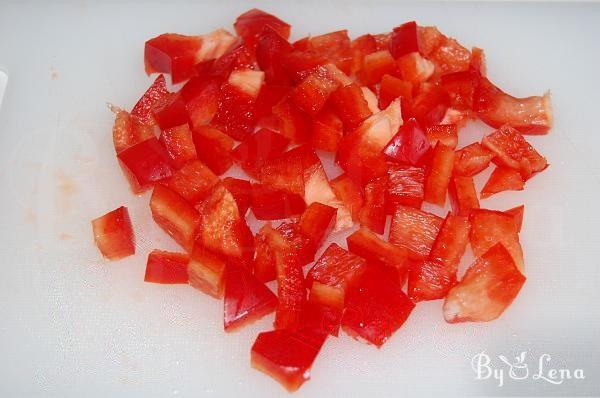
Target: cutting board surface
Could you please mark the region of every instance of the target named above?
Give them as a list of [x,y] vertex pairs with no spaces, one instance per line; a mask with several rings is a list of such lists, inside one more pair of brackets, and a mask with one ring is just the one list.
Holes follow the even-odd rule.
[[[271,328],[271,316],[232,335],[222,331],[222,303],[185,286],[163,286],[143,283],[146,255],[153,248],[177,250],[176,246],[151,220],[148,205],[149,195],[132,196],[114,158],[111,135],[113,116],[106,108],[107,101],[129,109],[152,80],[143,73],[143,42],[164,31],[199,35],[221,27],[230,28],[236,16],[254,5],[274,13],[293,25],[293,38],[348,28],[352,36],[386,31],[413,18],[423,25],[435,25],[464,44],[486,49],[490,79],[515,96],[537,95],[552,90],[556,126],[548,136],[529,139],[548,159],[552,166],[529,182],[525,192],[503,193],[481,203],[486,207],[503,210],[524,203],[525,219],[521,237],[525,253],[527,282],[517,300],[500,319],[492,323],[448,325],[441,316],[441,301],[420,304],[403,327],[380,350],[355,341],[344,334],[327,342],[313,367],[311,380],[294,396],[303,397],[481,395],[600,395],[600,318],[597,306],[600,301],[600,216],[597,205],[600,192],[600,135],[597,130],[600,99],[600,7],[596,4],[402,4],[391,1],[203,2],[76,2],[4,3],[0,8],[0,78],[0,90],[6,85],[0,111],[0,210],[0,303],[0,396],[208,396],[271,397],[284,395],[280,386],[250,367],[249,349],[257,333]],[[585,380],[567,380],[557,385],[537,379],[493,381],[476,379],[471,358],[484,350],[500,370],[499,354],[512,359],[525,350],[532,373],[542,353],[552,355],[550,366],[585,370]],[[102,259],[93,242],[89,220],[121,205],[128,206],[136,231],[137,255],[112,264]],[[461,137],[461,146],[491,130],[486,126],[473,123]],[[325,156],[329,176],[340,173]],[[490,171],[476,178],[480,188]],[[345,234],[338,234],[332,240],[344,242]]]

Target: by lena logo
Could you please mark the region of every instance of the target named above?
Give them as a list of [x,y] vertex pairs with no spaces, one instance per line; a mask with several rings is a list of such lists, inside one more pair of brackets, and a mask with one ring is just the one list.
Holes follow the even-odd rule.
[[530,379],[536,381],[544,382],[556,385],[560,385],[569,380],[581,380],[585,379],[584,370],[579,368],[575,369],[570,369],[563,367],[557,367],[552,364],[552,357],[548,354],[543,354],[536,358],[528,355],[528,351],[523,351],[512,360],[503,355],[498,355],[495,362],[484,350],[474,356],[471,361],[471,366],[475,374],[476,380],[486,380],[490,379],[494,380],[498,383],[498,387],[502,387],[507,379],[512,380],[523,380]]

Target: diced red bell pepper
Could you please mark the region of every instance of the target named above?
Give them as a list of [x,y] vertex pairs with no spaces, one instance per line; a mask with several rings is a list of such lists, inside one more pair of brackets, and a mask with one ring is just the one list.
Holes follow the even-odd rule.
[[310,378],[310,369],[328,335],[319,330],[310,329],[294,330],[277,330],[260,333],[252,346],[251,355],[252,367],[268,375],[278,382],[290,392],[296,391],[302,384]]
[[230,332],[252,323],[261,318],[275,311],[278,303],[277,298],[270,289],[258,280],[245,268],[233,266],[228,266],[225,275],[224,306],[224,331]]
[[146,282],[164,284],[188,284],[188,279],[187,267],[189,260],[188,254],[166,252],[168,251],[154,250],[148,255],[144,280]]
[[211,191],[211,190],[219,181],[218,177],[204,164],[198,160],[193,160],[174,173],[168,181],[167,186],[172,190],[180,195],[192,205],[198,205]]
[[187,123],[180,126],[173,127],[166,130],[161,133],[159,140],[163,143],[172,162],[177,168],[182,168],[187,162],[197,158],[196,151],[192,137],[192,133]]
[[453,174],[459,176],[466,176],[471,177],[486,169],[494,156],[494,154],[486,149],[480,143],[476,142],[460,149],[456,152],[454,168],[453,169]]
[[265,223],[255,236],[254,241],[256,254],[254,259],[253,270],[254,275],[260,282],[268,282],[274,280],[276,277],[276,267],[274,254],[270,243],[273,234],[279,234],[269,223]]
[[403,248],[407,249],[411,258],[417,260],[427,258],[440,229],[443,219],[433,214],[410,207],[401,206],[397,206],[396,210],[392,217],[390,232],[389,237],[389,242]]
[[337,198],[342,201],[351,214],[352,220],[356,221],[358,220],[359,212],[363,205],[364,201],[363,193],[361,187],[354,181],[345,174],[342,174],[331,181],[331,186]]
[[195,288],[217,299],[223,297],[225,282],[225,274],[228,263],[226,258],[219,254],[212,252],[204,247],[200,242],[195,242],[190,258],[187,269],[190,285]]
[[337,89],[338,85],[329,74],[325,67],[318,67],[293,89],[290,93],[291,100],[302,110],[314,118],[321,111],[331,94]]
[[272,188],[263,184],[252,184],[252,211],[258,220],[277,220],[292,217],[290,216],[301,214],[304,210],[306,206],[303,198],[299,195],[282,189]]
[[492,247],[475,261],[467,271],[461,281],[449,291],[443,306],[444,318],[448,323],[467,322],[484,322],[493,320],[499,317],[517,296],[526,279],[519,270],[510,254],[499,242]]
[[408,270],[408,251],[383,240],[375,234],[367,229],[362,228],[347,237],[348,250],[367,260],[368,264],[378,263],[395,268],[398,273],[401,288],[406,281]]
[[508,125],[505,125],[482,139],[482,145],[495,155],[494,163],[518,170],[521,174],[524,180],[529,179],[533,174],[544,170],[548,165],[547,160],[534,149],[516,129]]
[[278,294],[279,302],[276,313],[275,323],[274,325],[276,329],[295,329],[299,326],[302,309],[306,301],[306,291],[302,267],[295,252],[289,246],[289,244],[281,234],[275,240],[271,242],[274,253],[277,275]]
[[458,130],[456,124],[442,124],[438,125],[434,125],[426,128],[426,134],[432,147],[435,147],[438,142],[440,142],[451,149],[455,149],[457,145],[458,141]]
[[341,248],[333,242],[325,251],[308,273],[306,281],[308,286],[312,286],[314,289],[315,284],[322,285],[317,288],[322,292],[318,296],[319,301],[327,305],[337,308],[343,308],[344,304],[344,298],[347,291],[366,269],[367,265],[366,260]]
[[309,294],[309,299],[303,308],[300,321],[303,329],[310,329],[323,332],[331,335],[337,337],[340,329],[343,310],[325,305],[322,304],[314,300]]
[[346,308],[342,320],[342,328],[346,333],[355,338],[360,338],[378,347],[382,346],[396,330],[400,328],[412,311],[415,305],[402,291],[397,276],[392,276],[397,271],[391,267],[375,266],[369,268],[356,283],[356,287],[348,293]]
[[229,177],[225,177],[222,181],[223,186],[232,194],[236,202],[239,212],[244,218],[247,212],[250,207],[252,202],[252,190],[250,182],[246,180]]
[[394,28],[391,36],[390,51],[393,57],[397,58],[403,55],[418,51],[419,51],[417,28],[416,22],[411,21]]
[[[264,235],[268,238],[266,241],[271,244],[273,253],[277,254],[278,250],[280,252],[285,249],[284,253],[291,255],[297,259],[301,266],[303,266],[313,261],[317,248],[312,239],[304,233],[297,223],[284,222],[274,230],[266,229]],[[285,246],[278,245],[282,238],[285,243]]]
[[235,160],[241,164],[244,170],[249,170],[252,174],[256,174],[266,160],[271,159],[283,153],[287,147],[289,140],[280,134],[267,129],[259,129],[256,133],[249,135],[233,150],[232,155]]
[[522,227],[524,214],[524,205],[521,205],[514,208],[504,211],[504,213],[509,215],[513,217],[514,220],[517,227],[517,231],[520,232]]
[[427,170],[424,189],[424,201],[435,204],[440,206],[444,206],[446,201],[446,195],[451,177],[455,158],[455,153],[453,149],[439,142],[433,151],[431,162]]
[[258,38],[267,26],[287,40],[289,38],[291,26],[275,16],[258,9],[254,8],[238,16],[234,24],[235,31],[243,40],[245,44],[249,48],[253,49],[256,45]]
[[311,139],[311,144],[314,148],[330,152],[336,152],[340,141],[344,134],[344,128],[343,123],[339,117],[332,111],[326,107],[314,118]]
[[413,117],[404,123],[399,129],[395,135],[386,146],[383,151],[387,158],[393,161],[401,163],[406,163],[417,166],[423,164],[431,147],[426,135],[418,122]]
[[202,45],[202,38],[199,36],[188,36],[170,33],[166,33],[146,41],[144,51],[144,56],[145,70],[147,74],[156,73],[169,73],[173,84],[181,82],[192,76],[194,70],[194,66],[198,61],[198,55]]
[[388,179],[386,175],[375,179],[366,184],[364,190],[364,200],[363,207],[360,209],[358,217],[361,227],[365,227],[377,233],[382,234],[384,233],[386,218],[386,205],[385,201],[388,184]]
[[302,160],[299,156],[291,155],[287,152],[280,156],[269,160],[264,163],[258,173],[258,179],[261,183],[270,187],[287,191],[303,197],[305,192],[304,179],[304,170]]
[[494,85],[486,77],[480,77],[474,93],[474,110],[482,121],[495,128],[499,128],[507,123],[523,134],[546,134],[553,125],[553,119],[551,102],[549,92],[541,96],[535,96],[524,98],[516,98],[504,92]]
[[468,216],[471,212],[472,209],[479,209],[479,202],[472,177],[454,176],[451,180],[448,189],[452,210],[456,215],[463,216]]
[[497,193],[509,190],[519,191],[524,189],[525,183],[519,171],[508,167],[498,166],[493,171],[488,180],[482,189],[480,195],[482,199],[487,198]]
[[452,273],[456,273],[461,259],[469,242],[470,222],[468,217],[455,215],[448,213],[442,225],[430,252],[429,259],[441,263]]
[[318,66],[327,64],[329,62],[324,55],[308,49],[304,50],[296,50],[282,56],[282,63],[286,72],[293,82],[300,82]]
[[243,140],[245,136],[253,132],[256,122],[254,113],[255,111],[255,103],[256,99],[252,96],[229,83],[226,83],[221,86],[218,109],[212,120],[212,124],[236,140]]
[[233,163],[232,152],[234,144],[234,140],[229,136],[225,134],[219,129],[209,126],[202,126],[197,128],[193,131],[192,135],[198,158],[208,166],[215,174],[220,175],[229,169]]
[[196,229],[199,222],[199,215],[195,208],[179,195],[173,191],[161,185],[156,185],[153,191],[150,201],[150,207],[154,221],[168,234],[187,251],[191,251],[194,242]]
[[112,132],[113,138],[113,143],[117,154],[128,148],[146,140],[154,137],[153,127],[142,123],[138,118],[131,115],[127,112],[111,105],[111,110],[116,114]]
[[445,36],[434,26],[418,26],[417,31],[418,37],[418,41],[419,49],[420,53],[427,57],[436,49],[441,45],[444,40]]
[[308,49],[322,55],[327,61],[327,63],[333,63],[342,71],[347,74],[349,74],[352,66],[352,52],[350,39],[346,30],[342,30],[312,37],[309,40],[309,44]]
[[199,77],[193,77],[182,88],[181,93],[186,103],[186,108],[191,125],[195,128],[208,124],[213,118],[218,108],[221,83],[216,79],[207,79]]
[[293,49],[290,43],[274,29],[270,25],[266,25],[258,38],[256,49],[256,57],[258,65],[265,73],[265,81],[269,84],[279,85],[281,84],[285,85],[289,84],[290,80],[283,66],[283,59],[286,54],[290,53]]
[[306,208],[298,223],[300,230],[313,241],[316,247],[320,247],[323,242],[331,232],[335,226],[336,221],[337,209],[317,202],[315,202]]
[[379,93],[379,106],[382,108],[386,108],[395,98],[401,98],[402,108],[403,114],[406,114],[412,100],[412,84],[408,82],[391,75],[387,75],[382,76]]
[[153,137],[128,148],[116,155],[120,161],[126,176],[129,180],[132,191],[137,194],[149,188],[154,184],[170,177],[173,173],[168,156],[164,148],[157,139]]
[[357,73],[357,77],[362,84],[368,86],[379,84],[383,76],[387,74],[392,75],[398,75],[398,69],[393,57],[388,50],[381,50],[364,56],[362,68]]
[[232,71],[227,80],[228,84],[254,99],[256,99],[264,83],[265,77],[264,72],[250,69],[237,69]]
[[331,95],[331,102],[334,111],[342,121],[347,131],[352,130],[359,126],[363,121],[369,117],[372,113],[365,98],[361,89],[357,84],[352,84],[340,87]]
[[480,48],[474,47],[471,50],[470,69],[478,73],[482,76],[486,76],[487,72],[486,60],[484,50]]
[[198,72],[200,68],[198,64],[217,59],[219,59],[233,47],[237,41],[237,38],[227,31],[223,29],[218,29],[207,34],[201,36],[202,40],[202,46],[196,58],[197,65],[195,67],[195,71]]
[[244,69],[255,69],[255,59],[250,49],[243,43],[239,43],[229,49],[214,61],[210,69],[210,75],[216,78],[220,81],[225,81],[233,70]]
[[272,129],[278,129],[277,122],[273,114],[273,107],[279,103],[288,93],[290,89],[289,86],[264,84],[256,100],[255,107],[255,111],[257,126]]
[[161,74],[156,78],[152,84],[134,106],[131,112],[131,115],[137,118],[144,124],[149,125],[154,125],[154,119],[152,113],[152,108],[154,104],[163,100],[169,93],[167,89],[164,75]]
[[373,35],[376,44],[376,48],[378,51],[386,49],[390,50],[389,49],[391,41],[391,32],[390,32],[378,34]]
[[513,258],[516,265],[519,270],[524,270],[523,252],[520,244],[517,226],[514,220],[513,216],[497,211],[482,209],[472,210],[470,217],[471,225],[470,242],[475,256],[480,257],[488,250],[497,243],[501,243],[509,252]]
[[135,247],[133,230],[127,208],[122,206],[98,218],[91,220],[95,242],[100,251],[104,257],[110,260],[116,260],[135,254]]
[[351,48],[353,56],[352,66],[351,73],[355,73],[362,68],[363,62],[364,57],[367,55],[377,51],[377,44],[373,35],[369,34],[365,34],[354,39],[351,43]]
[[469,51],[455,40],[455,39],[444,37],[442,41],[433,52],[428,55],[428,58],[435,63],[439,74],[443,75],[445,74],[459,72],[468,70],[470,65],[471,55]]
[[412,83],[413,87],[418,88],[421,83],[425,82],[434,74],[435,66],[432,62],[423,57],[417,52],[413,52],[404,55],[396,59],[396,66],[399,73],[403,80],[407,81]]
[[385,195],[386,213],[393,214],[394,210],[397,205],[412,206],[410,207],[420,208],[424,197],[425,167],[416,167],[408,165],[392,163],[390,162],[388,166],[388,183]]
[[445,75],[441,77],[441,85],[448,94],[450,98],[450,103],[452,107],[461,110],[473,110],[473,100],[475,88],[478,78],[477,74],[470,71],[465,71]]
[[450,104],[449,96],[443,88],[436,84],[430,83],[423,83],[420,88],[419,92],[413,101],[411,109],[412,115],[425,127],[438,124],[442,121]]
[[226,256],[229,260],[248,267],[254,256],[254,241],[253,236],[243,216],[240,212],[234,197],[223,185],[216,185],[211,194],[199,207],[201,222],[198,229],[197,238],[208,250]]
[[294,104],[290,97],[286,96],[277,104],[272,109],[273,114],[278,123],[281,134],[293,142],[298,143],[306,142],[311,132],[311,120],[309,116]]
[[188,122],[188,116],[186,108],[186,104],[181,94],[179,93],[170,93],[159,101],[154,104],[152,108],[152,113],[161,130],[165,130],[174,127],[179,126]]

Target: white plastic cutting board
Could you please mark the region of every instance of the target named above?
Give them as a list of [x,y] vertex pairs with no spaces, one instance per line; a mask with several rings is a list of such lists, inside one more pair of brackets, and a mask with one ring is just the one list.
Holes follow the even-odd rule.
[[[547,137],[531,137],[531,141],[549,160],[551,167],[528,183],[526,192],[503,193],[482,205],[503,210],[522,203],[526,206],[523,238],[528,280],[513,306],[497,321],[486,324],[446,325],[441,316],[441,301],[420,304],[403,327],[380,350],[354,341],[344,334],[327,342],[312,369],[312,378],[294,395],[300,397],[487,395],[600,395],[600,232],[600,137],[598,120],[600,101],[600,7],[596,4],[435,4],[408,4],[354,0],[253,3],[223,1],[132,2],[0,2],[0,68],[9,75],[0,114],[0,348],[0,396],[110,397],[191,396],[273,397],[286,395],[278,384],[249,367],[249,349],[257,332],[270,328],[271,317],[230,336],[222,331],[222,304],[186,286],[162,286],[143,283],[146,255],[152,248],[177,249],[149,218],[148,195],[132,196],[114,158],[110,132],[113,117],[104,105],[107,101],[130,108],[152,79],[143,75],[142,44],[148,38],[167,31],[194,34],[230,26],[237,15],[256,4],[293,24],[293,38],[347,28],[353,35],[383,32],[406,20],[435,25],[467,46],[475,45],[486,49],[491,80],[519,97],[552,90],[556,125]],[[540,379],[512,380],[507,374],[502,388],[494,380],[476,380],[471,365],[471,356],[485,350],[497,369],[504,369],[497,355],[513,358],[524,350],[531,372],[537,371],[539,356],[545,353],[553,357],[547,366],[583,370],[586,378],[555,385]],[[94,247],[89,220],[123,204],[129,207],[137,235],[137,256],[115,263],[105,262]],[[473,125],[470,132],[480,135],[489,129]]]

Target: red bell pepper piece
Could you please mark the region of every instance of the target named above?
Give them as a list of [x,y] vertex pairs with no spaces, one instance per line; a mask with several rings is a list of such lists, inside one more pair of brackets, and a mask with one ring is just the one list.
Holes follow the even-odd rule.
[[153,127],[150,125],[143,124],[140,119],[131,115],[127,112],[111,105],[111,109],[115,114],[115,120],[112,131],[114,148],[117,154],[141,142],[154,137]]
[[361,227],[365,227],[377,233],[382,234],[384,233],[386,218],[386,205],[385,201],[388,184],[388,179],[386,175],[373,180],[371,182],[367,183],[364,189],[364,200],[363,207],[360,209],[358,217]]
[[256,235],[254,241],[256,253],[253,266],[253,274],[258,280],[265,283],[276,279],[276,267],[274,253],[271,243],[272,240],[277,238],[278,231],[273,228],[269,223],[265,223]]
[[154,184],[170,177],[173,173],[168,156],[164,148],[157,139],[153,137],[128,148],[119,153],[117,156],[120,161],[126,176],[129,180],[132,191],[136,194],[148,189]]
[[290,97],[286,96],[277,104],[272,109],[273,115],[277,121],[281,134],[290,140],[295,143],[301,143],[307,141],[311,131],[311,120],[309,116],[294,104]]
[[499,243],[492,247],[473,263],[459,283],[449,291],[443,306],[444,318],[448,323],[465,322],[482,322],[494,320],[499,317],[517,296],[526,279],[519,270],[507,249]]
[[398,281],[398,277],[393,275],[397,271],[391,267],[375,266],[369,268],[356,283],[356,287],[348,292],[347,307],[342,319],[342,329],[352,337],[360,338],[380,348],[394,332],[402,326],[414,308],[414,304],[402,291]]
[[208,124],[213,118],[218,108],[221,83],[216,79],[212,78],[208,79],[197,76],[192,78],[182,87],[181,94],[184,99],[186,104],[186,108],[191,125],[195,128]]
[[383,76],[387,74],[392,75],[398,75],[398,69],[393,57],[388,50],[381,50],[364,56],[362,68],[357,72],[357,76],[362,85],[369,86],[380,83]]
[[166,252],[168,251],[154,250],[148,255],[144,280],[146,282],[164,284],[188,284],[188,279],[187,267],[189,260],[188,254]]
[[334,111],[342,121],[347,131],[355,129],[357,127],[372,114],[365,99],[362,91],[357,84],[352,84],[340,87],[331,95],[331,102]]
[[294,330],[277,330],[260,333],[252,346],[251,355],[252,367],[268,375],[278,382],[290,392],[297,390],[302,384],[310,378],[310,369],[314,361],[326,339],[327,334],[319,330],[310,329]]
[[275,240],[271,242],[275,260],[277,280],[279,304],[277,308],[275,321],[274,325],[276,329],[295,329],[299,326],[302,309],[306,301],[306,291],[301,263],[300,263],[294,250],[290,248],[289,244],[281,234]]
[[342,30],[317,36],[311,37],[308,44],[308,49],[316,53],[320,54],[326,59],[327,63],[332,63],[344,73],[349,74],[352,66],[352,52],[350,39],[346,30]]
[[337,337],[339,333],[343,311],[341,309],[324,305],[314,300],[310,295],[308,301],[304,307],[301,314],[301,324],[303,329],[316,330]]
[[322,54],[308,49],[309,43],[307,38],[307,50],[300,50],[296,49],[289,53],[282,56],[282,63],[286,72],[293,82],[297,83],[301,81],[317,67],[328,63],[326,57]]
[[478,82],[474,95],[474,110],[482,121],[495,128],[499,128],[507,123],[523,134],[546,134],[553,125],[553,119],[551,102],[549,92],[541,96],[535,96],[524,98],[516,98],[504,92],[494,85],[486,77],[481,77]]
[[327,108],[325,108],[316,116],[313,122],[311,140],[311,144],[314,148],[330,152],[337,152],[340,140],[341,140],[344,134],[344,128],[343,123],[339,117],[334,112]]
[[448,214],[442,225],[430,252],[429,259],[439,262],[445,265],[451,272],[456,273],[459,264],[469,241],[470,223],[469,218],[464,216],[459,216],[448,213]]
[[173,84],[181,82],[189,78],[193,74],[194,66],[198,60],[198,55],[202,46],[202,37],[198,36],[188,36],[170,33],[166,33],[146,41],[144,51],[144,55],[145,69],[147,74],[156,73],[169,73]]
[[244,218],[240,212],[234,197],[223,185],[216,185],[211,194],[198,208],[201,217],[201,221],[197,233],[197,240],[201,242],[204,247],[211,251],[224,256],[231,262],[247,266],[251,263],[254,253],[254,241],[253,236]]
[[304,186],[304,170],[302,160],[299,156],[290,155],[289,151],[280,156],[266,161],[262,166],[258,174],[258,180],[263,184],[276,189],[281,189],[300,196],[304,196],[305,187]]
[[501,243],[509,252],[513,258],[516,265],[519,270],[524,270],[523,252],[520,244],[517,226],[514,220],[513,216],[497,211],[482,209],[472,210],[470,217],[471,225],[470,242],[475,256],[480,257],[488,250],[497,243]]
[[135,253],[135,247],[133,230],[127,208],[122,206],[98,218],[91,220],[95,242],[100,251],[104,257],[110,260],[117,260],[126,257]]
[[255,100],[259,94],[265,79],[265,75],[263,71],[259,71],[251,69],[235,69],[230,74],[226,83]]
[[179,195],[173,191],[161,185],[156,185],[153,191],[150,201],[150,206],[153,218],[156,223],[179,244],[187,251],[191,251],[195,237],[195,232],[199,222],[199,215],[195,208]]
[[393,57],[397,58],[403,55],[414,52],[419,51],[418,41],[417,26],[416,22],[411,21],[394,28],[391,36],[390,51]]
[[222,255],[212,252],[204,247],[200,242],[195,242],[187,268],[190,285],[195,288],[217,299],[223,297],[225,282],[225,274],[228,262]]
[[478,75],[471,70],[470,71],[466,71],[448,74],[441,77],[441,85],[448,94],[450,98],[450,103],[453,108],[461,110],[473,110],[473,100],[476,84],[477,86]]
[[268,84],[279,85],[286,85],[290,83],[290,79],[283,66],[283,58],[293,50],[292,46],[288,41],[269,25],[266,25],[257,40],[256,53],[256,58],[258,66],[265,72],[265,80]]
[[480,48],[474,47],[471,50],[470,69],[478,73],[482,76],[486,76],[487,72],[486,60],[485,57],[484,50]]
[[524,205],[521,205],[514,208],[504,211],[504,213],[509,215],[513,217],[514,220],[517,227],[517,231],[520,232],[522,227],[524,214]]
[[390,232],[389,237],[389,242],[403,248],[407,249],[411,258],[417,260],[427,258],[440,229],[443,219],[433,214],[410,207],[401,206],[397,206],[396,210],[392,217]]
[[440,124],[443,119],[450,104],[450,98],[444,89],[437,84],[429,83],[425,83],[421,85],[419,92],[414,99],[410,110],[413,116],[418,120],[421,125],[426,127],[431,125]]
[[347,237],[348,250],[367,260],[368,264],[378,263],[395,268],[398,273],[401,288],[406,281],[408,270],[408,251],[383,240],[375,234],[367,229],[362,228]]
[[[344,304],[344,298],[347,291],[366,269],[367,265],[366,260],[343,249],[333,242],[325,251],[308,273],[306,281],[308,286],[311,286],[311,298],[330,306],[337,308],[343,308]],[[316,296],[313,290],[316,284],[319,292]]]
[[432,147],[435,147],[438,142],[440,142],[451,149],[455,149],[457,145],[458,141],[458,130],[456,124],[442,124],[438,125],[434,125],[426,128],[426,134]]
[[373,35],[369,34],[365,34],[354,39],[351,43],[351,47],[353,58],[352,62],[351,73],[355,73],[362,68],[363,62],[364,57],[367,55],[377,51],[377,44]]
[[421,83],[425,82],[434,74],[435,66],[432,62],[423,57],[417,52],[413,52],[404,55],[396,59],[395,63],[399,74],[403,80],[411,83],[413,87],[418,88]]
[[321,111],[331,94],[337,89],[338,85],[336,81],[332,78],[325,67],[318,67],[293,89],[290,93],[291,100],[302,110],[314,118]]
[[244,69],[255,69],[255,60],[251,50],[243,43],[239,43],[230,48],[219,57],[215,59],[210,68],[209,75],[217,78],[221,82],[226,80],[232,71]]
[[189,161],[197,159],[196,150],[192,138],[192,133],[187,123],[180,126],[170,128],[162,132],[159,139],[165,147],[172,162],[177,168],[181,168]]
[[320,247],[323,242],[335,227],[337,211],[337,209],[317,202],[315,202],[308,206],[300,218],[298,224],[301,231],[312,240],[316,247]]
[[467,176],[471,177],[486,169],[494,156],[494,154],[486,149],[480,143],[476,142],[460,149],[456,152],[454,168],[453,169],[453,174],[459,176]]
[[452,209],[455,214],[461,216],[468,216],[472,209],[479,209],[479,202],[472,177],[454,176],[451,180],[448,189]]
[[524,180],[529,179],[533,174],[544,170],[548,165],[546,159],[537,152],[525,139],[519,132],[510,126],[506,125],[483,138],[482,145],[492,152],[496,156],[494,162],[500,165],[512,168],[518,170],[521,174]]
[[223,186],[232,194],[236,202],[239,211],[243,218],[247,212],[250,207],[252,202],[252,190],[250,182],[248,180],[238,179],[230,177],[225,177],[222,181]]
[[192,205],[198,205],[211,191],[211,190],[219,181],[218,177],[204,164],[198,160],[193,160],[174,173],[168,181],[167,186],[172,190],[180,195]]
[[192,136],[198,158],[208,166],[215,174],[220,175],[229,169],[233,163],[232,153],[234,142],[232,138],[216,128],[208,126],[201,126],[193,131]]
[[443,38],[440,44],[433,52],[428,55],[428,58],[436,64],[437,73],[442,75],[452,73],[464,71],[468,70],[470,65],[471,55],[469,51],[454,39],[443,36]]
[[257,126],[272,129],[278,129],[277,122],[273,114],[273,107],[279,103],[288,93],[290,88],[284,85],[278,85],[264,84],[262,87],[256,100],[255,107],[255,111]]
[[423,164],[431,147],[425,133],[418,122],[413,117],[403,124],[395,135],[386,146],[383,151],[387,158],[393,161],[401,163],[406,163],[417,166]]
[[261,318],[275,311],[278,302],[276,296],[272,293],[270,289],[258,280],[247,270],[240,267],[228,266],[225,275],[224,306],[224,327],[225,331],[230,332],[252,323]]
[[228,135],[237,140],[243,140],[249,134],[253,132],[256,122],[254,113],[256,98],[241,90],[237,87],[229,83],[224,83],[221,87],[219,98],[219,105],[217,110],[211,123]]
[[331,181],[331,186],[337,198],[342,201],[351,214],[352,220],[356,221],[358,220],[359,212],[363,205],[364,201],[363,193],[361,187],[345,174],[342,174]]
[[289,140],[280,134],[267,129],[259,129],[256,133],[249,135],[233,150],[232,155],[235,160],[240,163],[244,170],[249,170],[251,174],[256,174],[265,162],[283,153],[288,146]]
[[154,119],[152,115],[152,107],[158,102],[162,101],[169,93],[167,89],[164,75],[161,74],[156,78],[152,84],[134,106],[131,112],[131,115],[137,118],[143,123],[150,126],[154,124]]
[[152,108],[152,113],[161,130],[165,130],[174,127],[179,126],[188,122],[188,118],[185,101],[180,93],[170,93],[159,101],[154,104]]
[[433,152],[431,162],[427,170],[424,191],[424,201],[442,206],[446,203],[446,195],[449,183],[452,176],[452,171],[455,158],[455,153],[453,149],[438,142]]
[[509,190],[519,191],[524,189],[525,183],[519,171],[507,167],[499,166],[494,169],[488,180],[482,189],[480,195],[482,199],[487,198],[497,193]]
[[382,109],[387,107],[395,98],[401,98],[401,106],[403,114],[410,114],[410,103],[412,100],[412,85],[410,82],[403,80],[391,75],[386,74],[382,77],[379,92],[379,105]]
[[252,9],[240,15],[235,21],[234,26],[237,35],[241,37],[247,47],[253,49],[256,45],[262,32],[264,31],[265,27],[269,27],[277,33],[287,40],[289,38],[291,26],[275,16],[258,9]]
[[386,213],[393,214],[394,210],[397,205],[412,206],[410,207],[420,208],[424,197],[425,167],[416,167],[408,165],[398,164],[390,162],[388,165],[388,183],[385,195]]
[[252,210],[255,216],[259,220],[277,220],[292,217],[290,216],[301,214],[304,210],[306,206],[303,198],[297,194],[284,190],[270,187],[263,184],[252,184]]

